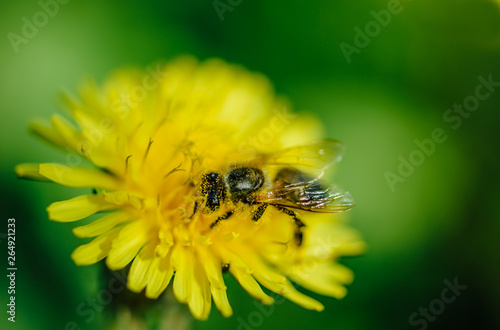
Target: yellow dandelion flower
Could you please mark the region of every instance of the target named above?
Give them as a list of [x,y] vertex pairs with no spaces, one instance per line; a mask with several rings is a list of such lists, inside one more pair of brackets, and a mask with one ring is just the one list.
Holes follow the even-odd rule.
[[75,236],[94,240],[77,248],[71,255],[77,265],[90,265],[104,259],[110,270],[119,270],[131,263],[127,285],[132,292],[143,292],[149,298],[158,298],[172,281],[174,295],[179,302],[186,303],[195,318],[203,320],[209,316],[212,298],[220,313],[227,317],[233,314],[228,301],[223,273],[228,271],[251,296],[266,304],[273,304],[273,298],[264,292],[262,286],[306,308],[321,311],[322,304],[296,290],[291,281],[320,294],[340,298],[347,294],[344,285],[352,282],[352,272],[337,262],[341,256],[360,254],[365,248],[357,233],[342,224],[331,214],[321,213],[347,210],[353,205],[349,195],[334,186],[324,186],[321,176],[325,166],[340,160],[341,146],[337,141],[321,140],[321,125],[313,118],[290,114],[284,100],[277,98],[265,77],[217,60],[200,63],[187,56],[164,66],[150,67],[146,71],[126,70],[118,72],[100,88],[89,82],[80,92],[80,101],[64,97],[75,124],[57,115],[52,116],[50,125],[33,124],[34,132],[66,151],[66,164],[20,164],[15,171],[23,178],[52,181],[66,186],[94,188],[93,193],[54,203],[47,208],[50,220],[61,222],[77,221],[97,213],[103,214],[98,220],[73,229]]

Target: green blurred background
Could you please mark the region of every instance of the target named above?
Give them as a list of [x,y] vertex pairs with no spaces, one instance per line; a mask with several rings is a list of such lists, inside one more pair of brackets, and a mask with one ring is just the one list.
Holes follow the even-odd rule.
[[[349,64],[340,47],[342,41],[355,47],[356,26],[362,30],[375,19],[370,11],[386,10],[392,1],[375,0],[293,1],[118,1],[74,0],[59,6],[59,12],[15,50],[8,38],[10,31],[20,35],[24,16],[30,20],[41,8],[37,1],[1,2],[0,9],[1,44],[0,48],[1,166],[1,233],[7,233],[7,218],[16,217],[17,253],[16,324],[7,323],[5,311],[0,322],[0,329],[62,329],[72,320],[83,329],[100,329],[103,321],[99,315],[91,322],[76,309],[99,289],[100,266],[75,267],[69,253],[83,241],[72,237],[72,224],[50,223],[44,210],[49,203],[77,195],[76,190],[49,184],[17,180],[12,168],[20,162],[64,162],[64,154],[39,141],[26,132],[32,118],[47,118],[58,109],[57,94],[61,87],[74,92],[82,80],[90,75],[100,82],[112,71],[127,64],[144,67],[155,61],[189,53],[201,59],[218,57],[268,75],[278,92],[289,97],[297,111],[313,112],[324,122],[328,136],[343,141],[348,149],[336,175],[337,182],[349,189],[358,204],[349,215],[350,224],[361,232],[371,249],[365,256],[343,260],[357,275],[346,298],[340,301],[310,294],[327,306],[323,313],[310,312],[288,302],[276,306],[270,316],[264,316],[260,329],[425,329],[422,322],[410,324],[409,316],[439,299],[446,280],[468,286],[453,302],[445,305],[433,322],[427,322],[427,329],[500,329],[499,170],[500,90],[492,93],[455,129],[443,117],[446,111],[476,92],[480,76],[500,82],[500,2],[464,0],[420,1],[401,0],[399,12],[380,31],[372,30],[369,44],[351,55]],[[237,328],[256,308],[252,299],[230,278],[228,294],[236,315],[226,320],[214,309],[208,322],[194,322],[194,329]],[[401,156],[406,159],[417,147],[414,140],[430,139],[435,128],[443,129],[448,138],[392,190],[386,179],[387,170],[397,175]],[[0,300],[3,306],[8,302],[6,277],[1,275]],[[6,238],[0,235],[3,265],[7,264]],[[221,3],[229,6],[220,19]]]

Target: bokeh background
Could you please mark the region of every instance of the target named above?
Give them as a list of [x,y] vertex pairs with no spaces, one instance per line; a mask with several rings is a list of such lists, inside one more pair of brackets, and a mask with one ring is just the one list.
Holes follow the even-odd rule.
[[[289,302],[276,306],[270,315],[265,317],[259,329],[424,329],[423,323],[410,324],[409,316],[439,298],[447,280],[468,287],[426,326],[430,329],[500,329],[500,200],[499,171],[500,87],[485,100],[455,129],[443,117],[446,111],[476,92],[480,76],[500,82],[500,2],[492,0],[464,0],[420,1],[400,0],[400,12],[392,15],[389,23],[371,32],[370,43],[351,54],[348,62],[339,45],[344,42],[355,46],[356,27],[362,30],[375,18],[370,12],[384,10],[394,1],[368,0],[306,1],[126,1],[73,0],[59,6],[59,11],[25,43],[19,44],[17,53],[8,38],[10,32],[22,35],[23,17],[31,21],[41,8],[37,1],[0,2],[0,105],[1,113],[0,130],[1,234],[7,233],[7,218],[16,217],[17,251],[16,324],[9,323],[3,310],[0,325],[1,329],[63,329],[72,320],[82,329],[100,329],[104,323],[98,312],[91,322],[76,309],[100,288],[100,266],[78,267],[71,262],[70,252],[82,242],[71,235],[72,224],[50,223],[44,210],[49,203],[77,195],[76,190],[49,184],[17,180],[13,170],[16,163],[64,161],[64,155],[28,134],[27,126],[32,118],[46,118],[60,109],[56,98],[60,89],[75,91],[84,77],[94,77],[100,83],[112,70],[129,65],[144,67],[158,60],[169,60],[181,54],[191,54],[201,59],[218,57],[268,75],[279,94],[289,97],[296,111],[314,113],[323,121],[328,136],[343,141],[348,150],[336,174],[336,181],[351,191],[358,205],[349,214],[349,223],[360,231],[370,248],[366,255],[342,261],[357,274],[346,298],[340,301],[312,294],[327,307],[322,314],[305,310]],[[194,329],[241,328],[238,317],[246,320],[255,307],[253,300],[232,280],[228,294],[236,315],[226,320],[214,309],[208,322],[193,322]],[[414,140],[430,139],[435,128],[442,128],[448,137],[402,182],[395,183],[392,190],[386,179],[387,170],[397,175],[401,157],[406,159],[417,147]],[[0,236],[0,270],[7,266],[6,237]],[[5,275],[0,282],[0,300],[4,310],[8,299]],[[215,7],[222,8],[228,6],[221,17]]]

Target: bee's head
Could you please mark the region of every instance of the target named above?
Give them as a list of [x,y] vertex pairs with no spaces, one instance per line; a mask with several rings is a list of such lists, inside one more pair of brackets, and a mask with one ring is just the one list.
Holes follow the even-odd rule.
[[220,204],[226,199],[226,191],[224,183],[221,174],[214,172],[209,172],[211,173],[204,174],[201,179],[200,190],[201,195],[206,198],[206,206],[209,210],[213,212],[220,208]]
[[247,200],[248,195],[259,190],[263,186],[264,182],[264,176],[263,172],[259,169],[251,167],[242,167],[231,170],[226,174],[225,181],[230,195],[233,200],[239,200],[243,201]]

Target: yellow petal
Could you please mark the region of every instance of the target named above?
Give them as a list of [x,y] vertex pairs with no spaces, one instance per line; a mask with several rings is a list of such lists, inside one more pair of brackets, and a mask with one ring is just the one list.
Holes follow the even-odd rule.
[[309,276],[291,275],[289,278],[301,286],[307,289],[323,295],[334,297],[340,299],[346,295],[347,291],[345,287],[331,279],[330,280],[326,280],[319,276],[315,276],[315,274],[309,274]]
[[[265,287],[270,290],[281,295],[305,308],[320,311],[324,309],[323,305],[315,300],[296,291],[289,281],[276,270],[274,270],[263,264],[259,258],[251,258],[250,266],[255,268],[254,275],[255,279]],[[246,257],[244,261],[248,262],[249,261]]]
[[283,284],[286,283],[286,278],[282,275],[276,270],[271,268],[265,264],[261,258],[253,253],[248,251],[245,249],[240,249],[239,254],[244,262],[249,268],[253,270],[253,276],[257,281],[270,290],[279,294],[283,294],[287,293],[286,289],[285,289]]
[[62,117],[58,115],[53,115],[51,118],[51,122],[54,129],[61,137],[65,142],[65,144],[70,146],[72,148],[77,152],[81,152],[81,150],[77,150],[78,143],[81,142],[81,138],[80,134],[67,120]]
[[341,283],[348,284],[352,283],[352,282],[354,278],[354,273],[348,268],[340,264],[336,263],[332,264],[329,264],[325,265],[325,270],[324,270],[327,275],[340,282]]
[[353,281],[353,273],[348,268],[338,264],[322,263],[324,264],[318,264],[308,269],[307,268],[296,272],[290,272],[289,277],[295,282],[303,287],[321,294],[334,297],[340,299],[344,297],[347,293],[346,289],[342,284],[347,284]]
[[[324,309],[323,305],[311,298],[297,291],[285,277],[277,273],[277,272],[262,264],[258,266],[259,271],[256,270],[253,275],[258,282],[268,289],[276,293],[280,294],[284,296],[288,299],[305,308],[320,311]],[[253,263],[251,266],[254,267]]]
[[235,265],[231,265],[230,270],[231,273],[239,283],[251,296],[265,304],[270,304],[274,303],[274,299],[263,292],[262,288],[260,286],[254,278],[250,274],[243,270],[239,267]]
[[320,303],[312,298],[305,295],[297,291],[293,286],[293,285],[288,282],[285,286],[285,290],[286,289],[288,293],[284,295],[284,297],[293,302],[303,307],[304,308],[312,310],[321,311],[324,309],[324,306]]
[[348,244],[345,244],[338,248],[335,252],[337,252],[339,256],[340,255],[345,256],[356,256],[365,253],[367,249],[367,247],[366,243],[360,240],[358,241],[352,242]]
[[145,295],[151,299],[155,299],[165,290],[169,283],[173,275],[173,270],[168,261],[168,258],[154,257],[149,269],[146,282],[147,284]]
[[345,255],[358,255],[366,251],[366,246],[360,237],[359,233],[355,230],[346,226],[341,223],[321,222],[311,228],[309,245],[305,249],[305,257],[311,258],[315,260],[330,259]]
[[226,286],[225,286],[221,269],[221,261],[216,258],[211,250],[203,248],[199,248],[198,251],[199,258],[203,261],[202,264],[209,282],[210,282],[210,290],[216,306],[223,316],[227,317],[231,316],[233,312],[228,300],[226,292]]
[[[172,232],[169,230],[160,230],[159,234],[158,236],[160,240],[160,244],[159,244],[157,249],[155,252],[158,256],[162,256],[164,257],[168,251],[174,244],[174,238]],[[159,207],[158,209],[157,216],[161,218],[160,209]]]
[[324,130],[323,126],[320,121],[316,118],[312,116],[308,115],[300,115],[288,125],[286,126],[286,130],[280,136],[280,140],[283,144],[284,147],[291,147],[295,146],[302,145],[306,142],[320,139],[324,137]]
[[53,181],[60,184],[72,187],[94,187],[112,190],[119,189],[120,184],[118,180],[112,176],[98,169],[84,168],[70,167],[58,164],[39,164],[39,173],[44,176]]
[[85,195],[64,201],[52,203],[47,209],[51,220],[62,222],[69,222],[79,220],[91,215],[97,212],[116,208],[116,205],[110,204],[104,200],[104,199],[101,195]]
[[141,291],[146,287],[147,281],[147,277],[149,269],[154,257],[154,250],[156,246],[157,242],[153,241],[142,248],[140,252],[136,257],[133,262],[129,272],[128,277],[127,285],[130,290],[137,293]]
[[15,171],[16,173],[19,178],[35,180],[42,181],[49,181],[46,177],[39,174],[38,165],[39,164],[35,164],[23,163],[25,164],[20,164],[15,167]]
[[186,248],[176,245],[173,250],[171,259],[172,267],[176,270],[173,286],[173,291],[175,296],[178,301],[183,303],[187,302],[191,292],[191,273],[193,270],[192,254],[190,252],[186,252]]
[[68,144],[54,129],[50,128],[43,124],[39,122],[35,122],[31,124],[30,125],[30,130],[34,133],[39,136],[43,139],[57,146],[64,147]]
[[193,262],[194,271],[192,273],[192,280],[191,278],[192,288],[191,293],[188,301],[188,305],[191,312],[194,317],[199,320],[206,320],[210,314],[211,306],[211,295],[208,280],[199,262],[203,260],[198,260]]
[[120,228],[115,228],[115,229],[104,234],[99,236],[89,243],[84,245],[80,246],[74,250],[71,256],[74,261],[77,265],[88,265],[93,264],[105,258],[112,246],[112,242],[118,235]]
[[233,311],[229,303],[226,291],[226,289],[218,289],[212,286],[210,288],[213,299],[216,306],[220,312],[224,317],[230,317],[233,313]]
[[139,221],[136,221],[125,226],[120,232],[119,236],[114,241],[111,249],[108,254],[106,261],[107,266],[112,270],[120,270],[133,260],[141,248],[150,238],[148,235],[148,228],[142,228],[145,225]]
[[255,271],[253,274],[254,278],[261,284],[268,289],[272,291],[281,295],[284,295],[289,293],[285,287],[283,281],[276,282],[274,281],[269,280],[269,278]]
[[128,202],[128,193],[125,191],[117,191],[109,192],[105,191],[104,190],[103,195],[106,201],[119,205],[122,205]]
[[125,211],[115,211],[87,225],[74,228],[73,231],[74,235],[80,237],[94,237],[99,235],[111,229],[117,225],[131,220],[134,218],[134,215],[129,212]]
[[213,255],[211,251],[201,247],[197,249],[197,251],[199,256],[202,261],[203,266],[206,274],[211,285],[217,289],[224,289],[226,288],[224,284],[221,268],[221,262],[216,259]]
[[130,204],[137,209],[141,209],[143,207],[143,203],[141,199],[138,197],[134,195],[129,194],[128,197]]
[[[280,284],[286,283],[286,278],[277,271],[273,269],[266,265],[260,257],[254,253],[245,249],[240,249],[239,254],[241,258],[250,268],[254,270],[254,278],[258,274],[259,276],[268,281]],[[257,279],[260,283],[260,279]]]

